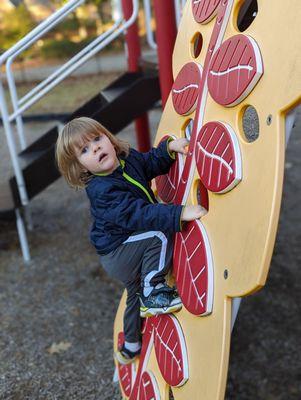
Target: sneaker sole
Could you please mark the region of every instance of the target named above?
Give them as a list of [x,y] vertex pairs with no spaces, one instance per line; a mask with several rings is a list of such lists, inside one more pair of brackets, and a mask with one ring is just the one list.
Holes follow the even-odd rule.
[[117,361],[119,364],[123,365],[127,365],[135,361],[139,356],[140,355],[135,356],[135,357],[130,359],[123,357],[123,355],[118,351],[114,353],[114,357]]
[[173,313],[179,311],[182,307],[182,303],[181,303],[174,305],[165,309],[163,308],[152,308],[140,307],[140,317],[144,318],[151,317],[157,315]]

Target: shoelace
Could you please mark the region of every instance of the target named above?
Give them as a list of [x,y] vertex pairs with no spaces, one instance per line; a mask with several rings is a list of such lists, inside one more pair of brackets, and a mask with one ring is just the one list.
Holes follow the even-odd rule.
[[158,296],[160,296],[160,300],[165,300],[165,301],[167,305],[170,301],[170,296],[167,292],[163,292],[163,291],[161,292],[157,295],[152,295],[150,296],[150,300],[154,302],[158,302]]

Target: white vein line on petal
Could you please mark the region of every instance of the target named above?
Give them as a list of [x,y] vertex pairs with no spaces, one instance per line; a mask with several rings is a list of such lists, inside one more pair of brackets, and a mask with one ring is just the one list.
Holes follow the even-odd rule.
[[[187,241],[187,240],[195,228],[194,224],[191,229],[188,233],[185,239],[183,239],[183,243],[186,243]],[[183,236],[182,234],[181,236]]]
[[220,161],[228,170],[228,172],[229,170],[232,174],[233,170],[225,160],[218,156],[210,153],[205,150],[200,144],[199,142],[198,144],[199,148],[201,148],[201,149],[204,153],[206,155],[210,158],[214,158]]
[[180,370],[182,371],[181,365],[181,361],[177,359],[177,358],[168,345],[166,345],[163,339],[163,334],[160,335],[156,327],[155,326],[156,333],[159,340],[162,346],[163,347],[171,354],[172,358],[176,363],[179,369]]
[[181,93],[187,90],[187,89],[194,88],[198,89],[198,85],[196,84],[190,84],[186,86],[185,86],[181,89],[173,89],[173,92],[177,94],[180,93]]
[[188,270],[190,275],[191,281],[191,283],[194,288],[197,299],[200,303],[203,308],[204,306],[204,305],[202,301],[203,297],[205,296],[205,291],[202,296],[199,295],[197,286],[196,286],[193,276],[192,277],[192,272],[190,268]]
[[199,243],[196,247],[192,253],[188,258],[189,262],[190,260],[202,244],[202,242],[199,242]]
[[128,374],[127,374],[123,376],[121,380],[123,381],[127,378]]
[[210,71],[210,74],[214,76],[220,76],[225,75],[233,71],[238,70],[247,69],[245,70],[252,71],[253,69],[253,67],[249,65],[238,65],[240,66],[233,67],[221,72]]
[[195,282],[198,278],[204,271],[206,267],[204,266],[197,275],[194,279]]
[[170,185],[172,188],[173,189],[175,189],[175,186],[172,181],[170,177],[167,175],[167,180]]

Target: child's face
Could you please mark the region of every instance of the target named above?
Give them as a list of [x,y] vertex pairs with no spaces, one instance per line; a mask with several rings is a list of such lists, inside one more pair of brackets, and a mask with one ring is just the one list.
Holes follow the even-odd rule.
[[108,137],[104,134],[100,134],[100,135],[92,139],[85,140],[80,148],[76,150],[76,155],[78,160],[83,167],[93,174],[102,173],[110,173],[114,171],[119,165],[119,161],[117,157],[115,149]]

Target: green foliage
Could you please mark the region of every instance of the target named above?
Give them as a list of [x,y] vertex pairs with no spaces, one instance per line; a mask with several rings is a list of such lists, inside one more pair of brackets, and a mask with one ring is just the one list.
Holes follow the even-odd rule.
[[[31,58],[42,58],[46,59],[53,58],[69,58],[78,52],[96,37],[97,33],[97,20],[83,16],[79,17],[80,14],[72,13],[41,39],[37,45],[32,46],[20,55],[18,59]],[[1,29],[0,42],[0,53],[7,50],[22,38],[36,26],[36,22],[24,4],[20,4],[14,10],[3,13],[0,17],[0,25]],[[84,4],[93,4],[97,7],[99,18],[104,24],[111,21],[111,0],[86,0]],[[108,50],[123,49],[122,38],[119,38],[105,48]],[[69,0],[51,0],[52,5],[59,8]],[[83,32],[86,32],[87,38],[80,40]]]
[[74,14],[73,14],[68,15],[61,23],[57,25],[57,27],[51,30],[51,33],[58,32],[65,32],[76,31],[79,29],[80,25],[79,21],[76,15]]
[[[59,59],[70,58],[76,54],[82,49],[88,45],[91,41],[96,38],[89,36],[89,38],[85,39],[80,42],[76,43],[66,38],[61,40],[49,39],[44,42],[43,46],[39,49],[39,53],[32,56],[39,56],[47,60],[52,59]],[[107,50],[123,50],[123,43],[121,39],[118,39],[106,47]]]
[[40,50],[40,56],[46,59],[57,58],[69,58],[76,54],[90,42],[95,38],[90,38],[86,40],[81,41],[80,43],[75,43],[66,38],[61,40],[50,39],[46,40]]
[[4,50],[8,49],[19,40],[35,27],[35,23],[31,15],[24,5],[22,4],[13,10],[5,13],[2,16],[2,31],[0,37],[0,48]]

